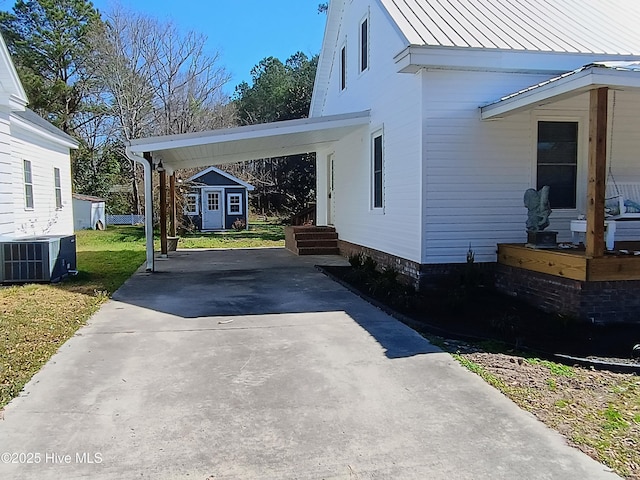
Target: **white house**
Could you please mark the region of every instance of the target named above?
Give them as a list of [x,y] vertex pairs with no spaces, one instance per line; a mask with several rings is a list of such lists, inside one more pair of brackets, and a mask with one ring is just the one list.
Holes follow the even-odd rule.
[[[281,155],[314,151],[317,159],[317,224],[335,226],[343,254],[364,251],[419,282],[465,260],[469,247],[475,252],[475,262],[521,264],[526,260],[497,254],[499,244],[524,243],[527,212],[522,202],[525,189],[551,185],[551,229],[558,231],[560,241],[571,240],[571,221],[586,215],[587,247],[579,267],[556,258],[530,261],[533,271],[578,281],[640,279],[640,265],[625,275],[610,273],[627,269],[619,264],[594,267],[589,262],[604,256],[604,184],[640,183],[639,146],[640,73],[632,62],[640,62],[640,2],[625,0],[509,0],[439,0],[331,0],[309,119],[183,136],[163,137],[132,142],[130,154],[150,153],[155,163],[162,159],[170,168],[223,163],[276,153]],[[640,223],[617,224],[616,240],[640,239]]]
[[60,280],[76,269],[76,257],[71,186],[70,149],[79,147],[74,139],[26,108],[28,101],[4,41],[0,35],[0,283],[19,283],[39,281],[52,282]]
[[26,108],[28,101],[3,39],[0,36],[0,240],[47,235],[72,235],[74,230],[72,204],[70,160],[70,149],[79,146],[74,139]]

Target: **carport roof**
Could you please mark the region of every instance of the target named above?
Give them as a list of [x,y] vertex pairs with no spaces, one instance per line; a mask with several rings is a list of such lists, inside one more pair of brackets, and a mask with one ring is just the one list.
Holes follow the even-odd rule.
[[261,124],[194,133],[145,138],[131,141],[129,151],[139,154],[146,152],[151,153],[155,163],[162,161],[164,166],[171,169],[190,168],[224,164],[263,158],[278,157],[312,152],[339,139],[361,127],[369,124],[369,111],[358,112]]

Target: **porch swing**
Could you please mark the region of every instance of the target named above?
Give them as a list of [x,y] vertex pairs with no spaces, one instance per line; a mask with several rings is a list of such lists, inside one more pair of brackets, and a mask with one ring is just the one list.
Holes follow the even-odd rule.
[[609,160],[608,173],[606,185],[605,204],[605,216],[606,220],[640,220],[640,182],[616,182],[612,169],[613,157],[613,136],[615,116],[616,96],[615,90],[613,96],[611,129],[609,145]]

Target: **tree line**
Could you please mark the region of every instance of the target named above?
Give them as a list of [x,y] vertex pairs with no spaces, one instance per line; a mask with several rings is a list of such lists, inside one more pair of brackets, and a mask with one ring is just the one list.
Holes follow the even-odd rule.
[[[0,28],[30,102],[28,107],[79,141],[80,148],[72,152],[72,178],[74,192],[106,198],[109,213],[142,213],[142,171],[124,155],[124,147],[129,140],[152,136],[185,133],[307,117],[318,58],[297,52],[284,62],[272,57],[265,58],[251,70],[251,83],[240,83],[231,97],[224,92],[231,78],[217,53],[205,50],[207,36],[194,31],[184,31],[170,21],[163,21],[116,5],[100,13],[89,0],[17,0],[11,11],[0,12]],[[315,163],[312,154],[293,158],[263,159],[222,167],[257,188],[252,200],[254,209],[261,213],[291,214],[313,198],[315,185]],[[195,172],[182,172],[184,178]]]

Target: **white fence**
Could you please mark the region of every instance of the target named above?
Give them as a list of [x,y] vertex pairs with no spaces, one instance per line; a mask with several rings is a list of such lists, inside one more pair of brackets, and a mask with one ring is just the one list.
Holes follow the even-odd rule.
[[144,215],[132,215],[134,214],[126,215],[114,215],[106,214],[106,221],[108,225],[128,225],[143,224],[145,220]]

